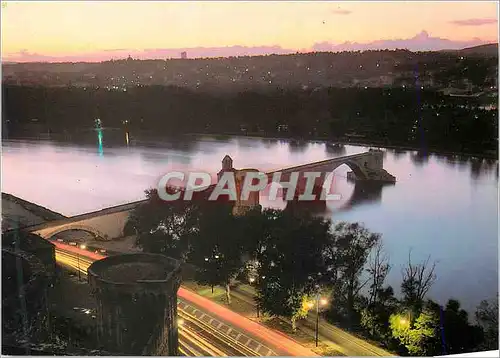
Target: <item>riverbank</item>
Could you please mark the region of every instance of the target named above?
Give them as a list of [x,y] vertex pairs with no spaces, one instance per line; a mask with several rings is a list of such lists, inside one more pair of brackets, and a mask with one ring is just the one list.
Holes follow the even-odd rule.
[[355,141],[346,139],[333,139],[326,137],[299,138],[287,137],[266,136],[263,134],[258,134],[243,135],[240,133],[220,133],[216,134],[198,133],[189,133],[185,136],[202,137],[231,137],[261,140],[265,139],[270,140],[280,140],[301,142],[316,141],[325,142],[332,145],[336,144],[358,146],[393,149],[404,151],[415,151],[428,154],[432,154],[450,156],[461,156],[474,157],[482,159],[498,159],[498,153],[471,153],[450,151],[432,147],[424,148],[412,146],[390,144],[374,141],[356,139]]
[[[464,156],[482,159],[498,159],[498,153],[493,150],[482,152],[462,152],[432,147],[428,147],[424,148],[410,145],[400,144],[389,144],[381,141],[367,140],[363,140],[358,137],[354,140],[345,138],[339,139],[333,139],[330,137],[306,137],[302,138],[273,136],[275,135],[266,136],[264,133],[251,133],[244,135],[239,132],[232,133],[228,132],[225,133],[187,133],[176,136],[172,139],[178,140],[180,136],[191,137],[232,137],[259,140],[267,139],[268,140],[281,140],[299,142],[312,142],[319,141],[334,144],[382,148],[406,151],[416,151],[425,154],[431,154],[449,156]],[[130,135],[130,142],[139,144],[146,143],[150,144],[157,141],[162,142],[171,139],[167,136],[149,133],[144,140],[142,135]],[[23,136],[4,139],[8,140],[50,142],[52,141],[73,143],[73,141],[59,138],[43,137],[31,137]]]

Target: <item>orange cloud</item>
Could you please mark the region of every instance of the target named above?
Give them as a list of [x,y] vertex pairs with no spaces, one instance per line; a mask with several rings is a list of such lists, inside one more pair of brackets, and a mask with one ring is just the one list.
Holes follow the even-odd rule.
[[497,19],[491,18],[474,18],[476,19],[471,19],[457,20],[451,21],[451,23],[460,26],[480,26],[484,25],[495,24],[497,23]]

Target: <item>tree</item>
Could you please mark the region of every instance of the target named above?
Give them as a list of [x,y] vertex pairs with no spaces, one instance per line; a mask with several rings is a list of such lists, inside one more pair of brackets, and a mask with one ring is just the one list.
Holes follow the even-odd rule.
[[383,287],[385,279],[390,269],[388,258],[383,249],[383,243],[377,242],[374,248],[371,252],[368,259],[368,266],[366,271],[369,275],[368,281],[370,285],[368,293],[367,305],[360,311],[360,324],[371,336],[389,345],[392,337],[389,331],[389,316],[394,313],[398,303],[394,296],[393,290],[390,286],[386,288]]
[[325,252],[327,264],[328,280],[334,284],[333,299],[336,303],[334,310],[339,314],[346,315],[352,321],[355,310],[355,302],[360,291],[368,281],[361,282],[360,278],[371,250],[380,241],[380,234],[370,233],[362,224],[341,222],[335,226],[334,230]]
[[189,256],[189,261],[197,267],[196,281],[202,284],[207,284],[211,286],[220,285],[225,287],[227,302],[231,304],[230,287],[231,282],[244,267],[243,252],[244,254],[244,246],[242,242],[240,233],[236,229],[236,218],[232,213],[232,207],[231,203],[209,202],[201,204],[198,220],[197,232],[192,242],[192,249]]
[[434,262],[431,267],[429,264],[430,257],[418,264],[413,264],[411,260],[411,250],[409,253],[408,262],[402,271],[403,281],[402,279],[401,289],[404,297],[404,301],[407,306],[418,312],[421,306],[425,296],[435,281],[436,280],[435,269],[436,263]]
[[165,202],[159,197],[156,189],[146,190],[147,201],[135,209],[131,214],[126,225],[129,232],[137,232],[136,245],[141,247],[145,252],[158,253],[184,260],[190,249],[190,243],[193,236],[197,231],[196,223],[198,212],[198,208],[194,202],[180,200]]
[[280,316],[288,318],[291,320],[292,330],[296,331],[296,324],[299,319],[307,316],[308,308],[306,304],[308,295],[300,287],[292,286],[288,288],[280,283],[277,276],[262,276],[259,281],[258,287],[259,293],[257,297],[258,305],[261,310],[272,316]]
[[498,330],[499,324],[498,319],[499,315],[498,306],[498,294],[497,297],[489,301],[484,299],[477,308],[475,314],[476,319],[479,325],[483,328],[484,332],[484,339],[483,344],[479,347],[483,350],[498,350],[498,340],[499,334]]
[[477,350],[483,339],[483,330],[478,326],[469,324],[468,315],[466,311],[460,308],[460,302],[451,298],[446,305],[444,310],[438,305],[434,303],[434,309],[436,313],[441,314],[442,320],[441,324],[444,331],[444,342],[442,342],[445,346],[443,354],[455,354],[471,352]]
[[360,323],[363,328],[366,329],[371,336],[378,339],[383,342],[389,345],[391,337],[388,324],[390,315],[394,313],[397,304],[392,287],[383,288],[383,285],[390,268],[387,255],[383,252],[383,244],[379,241],[370,253],[367,271],[369,275],[368,281],[370,285],[368,292],[369,296],[367,300],[367,305],[361,311]]
[[460,308],[460,303],[456,300],[450,299],[444,308],[432,301],[427,301],[415,319],[411,320],[412,310],[392,315],[389,320],[392,334],[408,351],[410,355],[421,355],[456,354],[470,352],[479,349],[483,337],[482,330],[479,326],[471,325],[468,320],[468,316],[466,311]]
[[[238,230],[241,239],[244,252],[245,268],[245,275],[244,280],[248,280],[252,283],[259,284],[260,275],[260,263],[258,258],[265,248],[265,244],[269,238],[270,226],[277,211],[269,209],[262,210],[258,207],[246,212],[245,215],[236,217]],[[261,291],[257,290],[254,299],[260,311],[260,292]]]
[[346,120],[342,118],[336,118],[329,123],[330,131],[331,135],[335,138],[342,138],[346,133],[348,129],[348,125]]
[[427,356],[435,355],[441,353],[439,335],[439,315],[432,309],[425,308],[421,311],[412,324],[409,315],[405,313],[391,315],[389,320],[392,336],[399,341],[401,345],[405,348],[410,355]]
[[363,308],[361,312],[360,323],[363,328],[373,337],[389,346],[391,345],[392,335],[390,331],[389,320],[390,316],[396,312],[399,302],[394,296],[393,287],[389,286],[388,287],[379,289],[377,295],[378,298],[376,302]]
[[259,278],[257,284],[258,295],[257,299],[260,308],[272,316],[283,316],[291,319],[293,328],[295,331],[297,320],[307,314],[304,305],[307,296],[313,292],[318,284],[320,275],[324,270],[322,253],[330,235],[330,221],[321,218],[313,217],[309,214],[296,215],[288,211],[270,210],[265,213],[269,221],[262,249],[256,254],[259,262]]
[[241,238],[242,243],[245,252],[250,260],[256,260],[257,256],[262,250],[269,235],[269,230],[271,222],[276,214],[276,210],[269,209],[261,210],[260,206],[251,209],[241,216],[236,216],[236,221],[237,229]]
[[377,304],[378,294],[383,288],[383,285],[386,277],[390,270],[389,260],[383,249],[383,242],[378,242],[375,246],[370,255],[369,260],[369,265],[367,271],[369,274],[369,280],[370,284],[368,305],[372,305]]

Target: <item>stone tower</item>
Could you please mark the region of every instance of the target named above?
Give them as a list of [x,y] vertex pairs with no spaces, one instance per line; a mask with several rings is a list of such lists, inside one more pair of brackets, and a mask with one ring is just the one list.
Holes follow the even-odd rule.
[[100,349],[122,355],[161,355],[176,356],[178,352],[177,301],[177,294],[180,284],[180,263],[176,260],[160,255],[139,253],[111,256],[99,261],[94,262],[88,269],[88,279],[93,294],[97,301],[97,336]]
[[242,169],[236,171],[235,176],[235,180],[237,192],[237,199],[233,211],[233,215],[244,215],[249,210],[256,207],[261,207],[259,203],[259,192],[251,192],[246,200],[242,198],[242,187],[245,180],[246,175],[251,172],[260,172],[256,169]]
[[223,173],[226,172],[230,171],[234,172],[236,171],[233,167],[233,162],[232,158],[228,155],[227,155],[223,158],[222,163],[222,169],[218,172],[217,177],[219,179],[220,179]]
[[259,192],[254,192],[250,193],[248,200],[241,200],[241,196],[242,186],[244,182],[246,174],[250,172],[258,172],[258,169],[235,169],[233,166],[233,162],[232,158],[227,154],[222,161],[222,169],[218,172],[217,177],[219,181],[225,172],[230,172],[234,173],[234,177],[236,186],[236,201],[234,202],[233,213],[235,215],[244,215],[248,210],[257,206],[261,207],[260,206],[259,201]]

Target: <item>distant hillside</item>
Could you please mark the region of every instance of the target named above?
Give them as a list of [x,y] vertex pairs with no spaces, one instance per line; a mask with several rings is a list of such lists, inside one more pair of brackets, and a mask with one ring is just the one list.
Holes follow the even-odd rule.
[[460,51],[461,53],[468,54],[477,54],[490,55],[494,55],[498,56],[498,43],[491,43],[493,44],[489,44],[472,47],[466,48]]
[[[122,60],[114,60],[97,63],[36,63],[2,64],[2,84],[57,87],[66,86],[99,88],[104,87],[115,90],[141,86],[173,86],[206,91],[223,90],[238,91],[300,88],[333,87],[360,87],[409,86],[415,83],[414,71],[416,67],[425,68],[419,79],[429,85],[439,87],[448,87],[451,81],[455,81],[457,85],[466,78],[476,86],[482,86],[487,79],[496,77],[498,62],[496,55],[462,55],[458,52],[444,52],[438,51],[416,52],[401,50],[376,50],[353,52],[322,52],[279,55],[197,59],[171,59],[141,60],[130,57]],[[466,56],[468,61],[457,61],[457,57]]]
[[490,43],[492,44],[488,44],[471,47],[466,48],[458,50],[443,50],[440,52],[451,52],[460,54],[465,55],[470,55],[493,56],[498,56],[498,43]]

